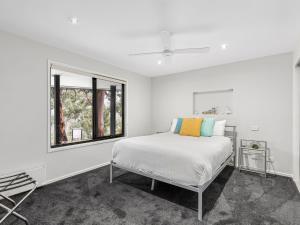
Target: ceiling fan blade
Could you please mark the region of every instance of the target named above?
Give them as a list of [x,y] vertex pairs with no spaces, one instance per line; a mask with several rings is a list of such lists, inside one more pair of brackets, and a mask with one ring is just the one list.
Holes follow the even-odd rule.
[[152,55],[163,54],[163,52],[159,51],[161,52],[148,52],[134,53],[128,55],[130,56],[137,56],[148,55]]
[[192,54],[205,53],[209,52],[210,48],[211,47],[203,47],[201,48],[190,48],[180,49],[176,49],[172,51],[175,54]]
[[168,31],[161,31],[160,34],[163,46],[164,49],[166,50],[170,50],[171,46],[171,33]]

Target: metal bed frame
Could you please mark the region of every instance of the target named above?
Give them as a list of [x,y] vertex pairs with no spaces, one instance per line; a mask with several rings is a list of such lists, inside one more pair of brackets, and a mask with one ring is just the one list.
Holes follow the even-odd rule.
[[[23,221],[27,225],[29,225],[28,219],[16,212],[15,211],[23,202],[27,197],[29,197],[36,188],[37,187],[37,183],[34,179],[24,172],[23,172],[21,173],[20,173],[0,178],[0,197],[1,197],[9,202],[13,207],[11,208],[1,203],[0,204],[0,208],[4,208],[3,209],[8,212],[0,219],[0,224],[1,224],[11,215],[12,215]],[[18,203],[9,197],[3,194],[3,192],[4,192],[17,189],[26,186],[32,186]]]
[[152,180],[151,187],[151,191],[153,191],[155,186],[155,181],[157,180],[163,182],[183,188],[188,190],[193,191],[198,193],[198,218],[201,222],[203,218],[203,215],[202,210],[203,212],[202,203],[202,194],[204,191],[220,173],[227,165],[231,165],[235,167],[236,163],[236,150],[237,152],[236,143],[236,126],[226,126],[225,129],[225,136],[229,137],[231,139],[232,143],[233,152],[218,169],[215,173],[211,179],[204,184],[200,186],[192,186],[181,184],[177,182],[164,177],[159,176],[142,172],[135,169],[129,168],[119,165],[112,160],[110,164],[110,183],[112,183],[113,179],[113,167],[115,167],[121,169],[153,179]]

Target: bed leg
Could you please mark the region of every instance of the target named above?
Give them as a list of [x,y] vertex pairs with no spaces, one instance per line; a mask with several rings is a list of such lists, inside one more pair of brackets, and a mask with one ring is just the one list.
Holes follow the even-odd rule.
[[198,220],[201,221],[202,221],[203,218],[201,217],[203,216],[202,213],[202,191],[199,187],[198,196]]
[[151,191],[154,191],[155,185],[155,179],[152,179],[151,187]]
[[113,161],[111,161],[110,166],[110,185],[112,183],[113,177]]

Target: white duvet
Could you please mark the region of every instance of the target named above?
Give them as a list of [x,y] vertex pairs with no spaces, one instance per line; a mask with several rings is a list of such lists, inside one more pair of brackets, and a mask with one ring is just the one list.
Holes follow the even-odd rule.
[[221,165],[232,153],[232,145],[230,139],[227,137],[222,136],[204,137],[196,137],[182,136],[170,132],[164,133],[123,139],[115,143],[113,147],[113,161],[118,164],[125,167],[141,171],[145,173],[153,174],[187,185],[201,185],[211,179],[214,173]]

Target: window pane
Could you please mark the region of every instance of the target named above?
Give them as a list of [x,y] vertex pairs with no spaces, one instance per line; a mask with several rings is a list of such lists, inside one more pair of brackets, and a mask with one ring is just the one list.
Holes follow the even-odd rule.
[[[123,90],[123,85],[117,80],[109,80],[105,77],[100,76],[96,78],[91,74],[71,69],[65,69],[59,66],[51,66],[50,99],[50,140],[51,146],[56,147],[60,145],[68,144],[91,140],[98,140],[97,137],[112,138],[116,135],[122,135],[124,130],[123,113],[124,115]],[[92,88],[97,87],[97,89]]]
[[55,143],[55,119],[54,114],[55,116],[54,107],[54,79],[53,75],[51,75],[51,79],[50,92],[50,141],[51,145],[54,145]]
[[97,131],[98,129],[97,135],[98,137],[119,135],[122,134],[122,117],[123,111],[122,113],[123,108],[122,103],[122,84],[110,81],[99,79],[97,79],[97,100],[98,124]]
[[122,134],[122,120],[123,120],[122,115],[123,111],[122,113],[123,108],[122,101],[122,94],[123,96],[122,89],[122,85],[118,85],[116,89],[116,135],[118,135]]
[[59,144],[63,144],[81,141],[90,140],[92,139],[92,80],[90,77],[84,76],[62,71],[53,71],[60,76],[60,96],[61,106],[59,110],[60,118],[59,129],[60,137]]
[[111,83],[107,81],[103,80],[97,79],[97,104],[98,122],[97,133],[97,137],[110,136],[111,134]]

